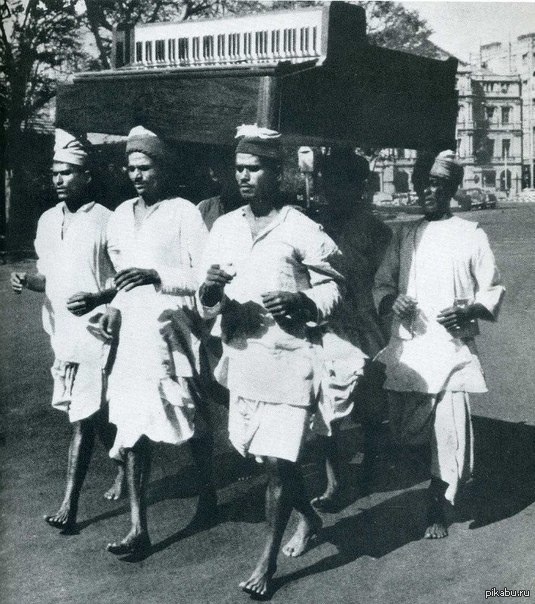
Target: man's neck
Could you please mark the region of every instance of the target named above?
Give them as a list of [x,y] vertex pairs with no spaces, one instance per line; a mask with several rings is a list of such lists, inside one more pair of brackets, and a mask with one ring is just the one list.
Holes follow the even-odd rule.
[[72,214],[76,213],[79,209],[87,203],[89,203],[88,201],[84,199],[79,199],[81,200],[73,200],[65,201],[64,204],[64,208],[67,212]]
[[252,213],[256,217],[266,217],[273,213],[277,210],[276,204],[274,198],[266,198],[268,199],[253,200],[249,203],[249,207]]
[[138,198],[140,208],[141,207],[149,208],[150,207],[163,200],[165,198],[163,197],[156,197],[139,195]]
[[450,210],[446,212],[434,213],[429,213],[424,215],[425,220],[430,221],[428,222],[442,221],[450,219],[453,216]]

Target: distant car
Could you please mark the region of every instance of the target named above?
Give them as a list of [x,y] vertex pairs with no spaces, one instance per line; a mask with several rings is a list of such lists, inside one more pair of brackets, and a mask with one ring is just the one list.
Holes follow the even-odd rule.
[[[479,188],[471,188],[467,189],[459,189],[454,197],[465,212],[474,209],[483,209],[496,208],[497,204],[497,197],[495,193],[483,190]],[[470,205],[468,206],[468,197],[470,200]]]
[[458,204],[460,209],[464,211],[470,211],[472,208],[472,197],[463,189],[459,189],[454,196],[454,200],[456,200]]
[[495,193],[489,193],[491,192],[487,193],[487,198],[485,203],[485,207],[493,209],[497,207],[497,197]]

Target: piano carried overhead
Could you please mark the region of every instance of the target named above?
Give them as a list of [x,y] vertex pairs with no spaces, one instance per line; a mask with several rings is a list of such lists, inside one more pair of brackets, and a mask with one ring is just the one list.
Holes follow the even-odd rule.
[[457,60],[440,61],[377,47],[367,42],[365,13],[362,7],[338,1],[318,7],[219,19],[140,25],[130,28],[117,28],[114,35],[112,70],[76,74],[73,83],[59,88],[57,107],[57,125],[68,130],[125,135],[134,124],[141,123],[176,142],[232,144],[236,126],[245,123],[254,123],[281,131],[287,140],[306,145],[345,143],[362,146],[446,149],[454,146],[457,108],[456,78]]

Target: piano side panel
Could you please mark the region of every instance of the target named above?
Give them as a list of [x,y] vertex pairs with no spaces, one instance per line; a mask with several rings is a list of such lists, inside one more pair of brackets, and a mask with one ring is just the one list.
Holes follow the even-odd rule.
[[56,123],[58,127],[77,132],[100,132],[125,136],[134,125],[141,123],[171,140],[218,144],[232,144],[238,124],[257,122],[257,117],[260,77],[134,77],[82,79],[71,85],[61,86],[58,95]]
[[457,110],[457,95],[455,91],[455,61],[439,62],[373,47],[360,51],[356,60],[345,69],[335,68],[331,65],[303,72],[283,79],[280,92],[281,98],[279,120],[281,130],[288,133],[305,135],[315,140],[342,141],[362,146],[383,147],[428,148],[441,149],[452,146],[455,140],[455,125]]

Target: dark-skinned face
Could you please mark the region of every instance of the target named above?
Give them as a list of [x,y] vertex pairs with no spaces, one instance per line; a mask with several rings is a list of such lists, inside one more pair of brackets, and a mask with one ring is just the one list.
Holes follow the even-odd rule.
[[432,216],[441,216],[450,212],[450,202],[452,195],[452,184],[446,179],[434,176],[430,176],[427,185],[418,192],[419,201],[420,205],[424,211],[425,215]]
[[140,196],[149,200],[156,200],[160,199],[163,193],[164,185],[164,176],[162,168],[150,157],[143,153],[139,152],[131,152],[128,157],[128,175],[138,194]]
[[241,196],[245,202],[268,199],[274,196],[278,190],[278,180],[279,174],[269,163],[264,161],[262,157],[245,153],[236,153],[236,179]]
[[77,203],[82,200],[86,195],[88,185],[91,179],[89,173],[79,166],[63,162],[53,162],[52,173],[52,179],[54,188],[59,200],[68,203]]

